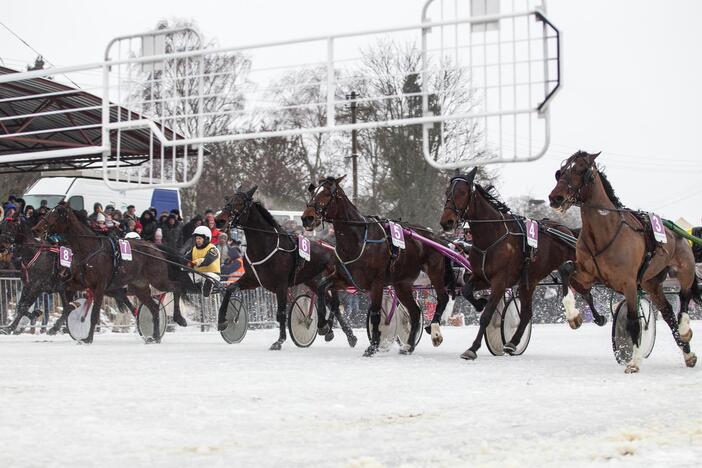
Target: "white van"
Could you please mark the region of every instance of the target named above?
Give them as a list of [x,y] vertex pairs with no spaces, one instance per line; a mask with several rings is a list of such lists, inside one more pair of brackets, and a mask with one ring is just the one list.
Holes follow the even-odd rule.
[[[43,177],[36,181],[26,192],[23,197],[27,205],[32,205],[35,209],[39,207],[42,200],[46,200],[49,207],[53,207],[62,201],[67,201],[72,208],[76,210],[85,209],[88,213],[92,213],[94,203],[99,203],[104,207],[111,205],[124,213],[129,205],[134,205],[138,215],[150,207],[155,207],[158,213],[181,208],[179,189],[148,188],[125,191],[118,191],[108,188],[101,179],[81,177]],[[127,186],[135,184],[121,183],[119,185]]]

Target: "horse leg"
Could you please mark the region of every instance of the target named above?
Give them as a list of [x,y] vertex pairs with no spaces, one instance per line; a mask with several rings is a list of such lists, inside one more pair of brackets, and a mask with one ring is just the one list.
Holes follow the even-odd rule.
[[519,324],[513,336],[510,338],[504,337],[509,341],[503,346],[503,350],[508,354],[512,355],[515,351],[521,340],[526,327],[532,319],[533,313],[532,307],[533,303],[533,296],[535,285],[531,284],[520,285],[519,290],[519,298],[521,307],[519,317]]
[[228,307],[229,302],[232,294],[239,289],[239,285],[235,283],[228,286],[225,290],[223,298],[219,309],[218,316],[218,322],[217,327],[218,331],[223,331],[227,329],[228,325],[226,315]]
[[372,356],[378,351],[380,343],[380,332],[379,327],[381,319],[381,311],[383,296],[383,287],[382,282],[377,282],[372,285],[370,292],[370,305],[369,312],[371,328],[371,338],[369,347],[364,352],[363,356],[368,357]]
[[576,264],[571,259],[561,265],[558,270],[561,276],[562,282],[562,293],[563,297],[562,302],[564,306],[566,319],[572,329],[577,329],[582,325],[583,321],[582,317],[576,306],[575,297],[570,286],[572,277],[576,272]]
[[40,292],[31,288],[25,288],[22,292],[18,301],[16,314],[12,321],[7,327],[6,332],[8,334],[15,332],[21,319],[26,316],[26,317],[30,317],[29,308],[35,303]]
[[276,293],[277,303],[277,312],[276,316],[279,326],[279,339],[271,345],[269,349],[272,350],[281,350],[283,344],[286,340],[286,332],[285,328],[286,324],[287,292],[287,287],[277,289]]
[[420,322],[422,311],[415,301],[411,284],[400,283],[402,284],[395,284],[394,287],[399,301],[407,310],[410,317],[411,326],[408,339],[408,343],[403,344],[400,350],[400,354],[410,354],[415,350],[417,334],[420,332]]
[[697,360],[695,353],[691,352],[690,344],[681,333],[679,324],[675,316],[672,306],[666,298],[662,288],[662,284],[649,280],[642,285],[648,293],[654,304],[658,309],[671,330],[674,339],[677,345],[682,351],[685,362],[688,367],[694,367]]
[[462,296],[474,307],[477,312],[482,312],[487,304],[488,300],[484,298],[477,299],[474,295],[474,283],[471,277],[464,285],[461,291]]
[[152,315],[153,331],[152,339],[146,338],[145,343],[147,344],[156,343],[160,343],[161,339],[160,332],[160,324],[159,303],[157,303],[151,295],[151,290],[149,286],[144,287],[135,287],[134,290],[136,297],[148,308]]
[[[187,321],[183,316],[181,312],[180,306],[181,298],[182,294],[178,291],[174,291],[173,296],[174,294],[174,304],[173,321],[177,324],[182,327],[187,327]],[[228,302],[223,302],[223,304],[227,304]]]
[[68,316],[74,308],[70,301],[72,298],[64,291],[58,293],[62,304],[62,311],[61,315],[52,326],[52,327],[47,330],[47,335],[56,335],[66,321]]
[[500,301],[503,299],[505,288],[503,287],[492,288],[487,304],[480,317],[478,334],[470,348],[465,351],[460,357],[467,360],[475,360],[477,357],[477,351],[481,346],[482,340],[486,329],[492,319],[495,310]]
[[631,285],[624,289],[624,294],[627,307],[627,325],[626,327],[633,344],[633,352],[631,360],[626,364],[625,373],[635,373],[639,372],[642,360],[642,354],[640,346],[641,342],[641,329],[638,311],[638,293],[636,285]]
[[428,276],[435,291],[437,299],[437,303],[434,315],[429,326],[424,329],[431,335],[432,343],[437,348],[443,341],[443,337],[440,328],[440,322],[449,300],[449,295],[444,284],[443,275],[443,271],[437,272],[431,269]]
[[[82,343],[90,344],[93,342],[95,329],[99,321],[100,314],[100,310],[102,302],[104,295],[104,289],[95,289],[93,299],[93,304],[91,312],[90,330],[89,331],[88,337],[81,341]],[[81,343],[80,341],[77,343]]]
[[330,341],[333,339],[332,322],[327,320],[326,302],[327,296],[327,292],[332,282],[331,277],[326,277],[321,280],[316,288],[317,310],[318,317],[317,328],[318,335],[325,336],[325,341]]
[[329,291],[330,307],[332,312],[332,316],[336,316],[339,322],[341,328],[345,335],[346,335],[349,346],[353,348],[357,343],[358,339],[354,334],[352,329],[345,318],[341,312],[339,307],[340,303],[338,295],[338,291],[334,289]]

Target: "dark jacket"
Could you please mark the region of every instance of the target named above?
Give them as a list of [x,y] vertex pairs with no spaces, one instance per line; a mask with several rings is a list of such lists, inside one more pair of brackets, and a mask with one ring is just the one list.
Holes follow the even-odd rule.
[[[143,230],[141,235],[142,239],[150,241],[154,241],[155,232],[158,227],[157,221],[153,218],[151,211],[145,210],[142,214],[140,218],[140,222],[142,225]],[[146,217],[149,216],[149,218]]]
[[173,214],[173,218],[176,219],[175,224],[171,225],[167,222],[162,225],[161,227],[163,235],[163,244],[176,251],[182,244],[182,226],[177,219]]

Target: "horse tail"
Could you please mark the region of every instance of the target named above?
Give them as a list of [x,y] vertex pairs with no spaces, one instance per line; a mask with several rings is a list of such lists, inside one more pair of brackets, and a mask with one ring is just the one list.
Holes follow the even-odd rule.
[[453,270],[452,262],[449,257],[444,256],[444,281],[449,293],[451,298],[455,299],[456,281]]

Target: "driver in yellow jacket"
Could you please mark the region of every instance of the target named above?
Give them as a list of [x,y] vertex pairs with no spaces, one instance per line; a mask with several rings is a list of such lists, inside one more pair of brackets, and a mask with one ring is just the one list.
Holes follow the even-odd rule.
[[[203,294],[206,298],[211,293],[214,282],[220,280],[220,264],[219,251],[214,244],[211,243],[211,230],[205,226],[199,226],[193,231],[194,244],[193,248],[189,251],[186,258],[190,261],[190,266],[203,275],[192,274],[194,283],[199,283],[204,281],[203,288]],[[205,280],[202,275],[212,278]]]

